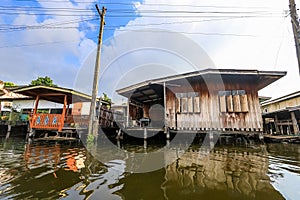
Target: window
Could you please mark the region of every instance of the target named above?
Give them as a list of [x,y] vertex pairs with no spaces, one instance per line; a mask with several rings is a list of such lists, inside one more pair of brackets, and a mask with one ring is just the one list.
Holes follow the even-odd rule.
[[175,94],[176,98],[177,98],[176,103],[178,103],[178,106],[175,106],[178,108],[178,112],[183,113],[196,113],[200,112],[200,100],[199,93],[197,92],[190,92],[188,93],[177,93]]
[[220,112],[247,112],[249,111],[248,104],[247,96],[245,90],[230,90],[232,91],[226,90],[228,91],[219,91],[219,98]]

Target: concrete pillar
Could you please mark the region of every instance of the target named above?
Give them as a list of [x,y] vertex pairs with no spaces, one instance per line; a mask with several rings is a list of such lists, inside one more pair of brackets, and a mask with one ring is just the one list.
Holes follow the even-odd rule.
[[276,134],[280,134],[280,129],[278,125],[278,119],[277,115],[275,115],[274,122],[275,124]]
[[144,140],[148,139],[147,138],[147,128],[144,128]]
[[289,114],[291,114],[291,116],[293,127],[293,131],[294,129],[293,134],[298,134],[299,132],[299,125],[298,127],[297,119],[296,119],[294,111],[293,111]]

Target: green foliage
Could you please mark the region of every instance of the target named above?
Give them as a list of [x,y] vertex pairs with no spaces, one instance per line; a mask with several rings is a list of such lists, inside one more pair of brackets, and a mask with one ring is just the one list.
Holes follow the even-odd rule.
[[36,86],[37,85],[53,86],[58,86],[52,82],[54,81],[49,77],[47,76],[43,77],[38,77],[36,80],[32,80],[30,85]]
[[87,144],[89,147],[93,145],[94,143],[95,138],[92,134],[88,134],[87,140]]
[[17,85],[12,82],[4,82],[4,86],[7,87],[11,86],[15,86]]
[[103,100],[109,103],[113,102],[112,101],[105,92],[104,94],[103,92]]

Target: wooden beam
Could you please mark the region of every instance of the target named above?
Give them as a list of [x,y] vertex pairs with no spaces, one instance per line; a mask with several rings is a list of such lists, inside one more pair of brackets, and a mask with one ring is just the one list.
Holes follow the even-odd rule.
[[33,109],[33,114],[30,120],[30,128],[32,128],[34,124],[34,119],[35,121],[34,117],[37,112],[39,101],[39,95],[36,96],[34,111]]
[[46,94],[42,94],[39,96],[63,96],[67,94],[62,93],[48,93]]
[[163,87],[164,103],[164,127],[165,125],[164,133],[167,133],[168,128],[168,124],[167,109],[166,97],[167,98],[166,94],[167,96],[166,91],[166,82],[164,82]]
[[64,104],[62,114],[61,121],[58,131],[61,132],[64,125],[64,122],[66,113],[67,99],[67,95],[65,95],[64,98]]
[[128,98],[127,103],[127,111],[126,124],[126,128],[129,127],[129,118],[130,110],[129,112],[130,106],[130,98]]

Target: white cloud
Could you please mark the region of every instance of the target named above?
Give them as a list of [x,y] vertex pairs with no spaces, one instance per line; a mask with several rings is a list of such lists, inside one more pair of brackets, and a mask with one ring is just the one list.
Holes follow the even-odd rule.
[[[50,29],[39,29],[31,28],[21,31],[12,31],[5,33],[0,33],[0,41],[5,41],[5,43],[1,42],[2,48],[0,48],[1,68],[3,73],[0,74],[0,80],[9,81],[19,84],[28,84],[31,80],[41,76],[50,76],[59,86],[72,87],[80,62],[80,58],[85,57],[89,48],[95,48],[94,42],[86,37],[86,34],[78,28],[80,20],[85,18],[80,16],[60,16],[63,14],[71,14],[69,13],[64,13],[58,10],[48,9],[49,13],[51,10],[51,17],[43,18],[40,16],[19,14],[14,20],[11,26],[16,25],[35,27],[48,26]],[[71,9],[83,9],[92,5],[85,3],[72,4],[71,1],[64,1],[64,4],[59,4],[59,7]],[[45,1],[39,1],[40,6],[44,8],[49,8],[58,7],[58,5]],[[67,28],[53,29],[50,27],[57,26],[63,22],[73,22],[58,26],[63,27],[75,27],[73,28]]]
[[[115,32],[115,35],[121,34],[126,30],[145,28],[136,26],[142,24],[148,24],[147,28],[161,28],[172,31],[182,33],[194,41],[205,50],[212,60],[217,68],[226,68],[249,69],[288,71],[287,76],[261,91],[260,94],[274,97],[292,92],[300,89],[297,83],[299,82],[299,74],[292,32],[291,27],[290,16],[287,15],[288,7],[288,1],[256,0],[251,1],[247,0],[220,0],[216,1],[206,0],[199,1],[193,0],[184,1],[176,0],[147,0],[136,6],[141,16],[129,22],[127,26],[119,29]],[[146,17],[151,14],[144,12],[146,10],[199,11],[220,11],[225,12],[232,11],[241,12],[240,15],[254,16],[232,19],[225,17],[218,20],[212,17],[213,20],[207,19],[201,22],[202,19],[196,18],[192,19],[183,17],[183,15],[190,15],[178,13],[181,18],[164,17],[166,18]],[[156,14],[159,15],[174,15],[174,13]],[[253,17],[261,14],[266,15],[263,17]],[[175,6],[173,5],[193,5],[195,6]],[[204,33],[202,34],[184,34],[186,33]],[[217,16],[222,14],[207,14]],[[296,1],[299,8],[300,1]],[[193,24],[186,21],[195,21]],[[284,15],[285,13],[286,17],[278,17]],[[162,24],[160,25],[149,25],[151,24]],[[155,41],[163,43],[166,41]],[[236,14],[226,14],[231,16]],[[214,35],[219,33],[222,35]],[[186,51],[190,51],[187,47]],[[132,38],[133,42],[136,39]]]
[[[289,15],[285,18],[276,16],[283,14],[288,8],[288,1],[256,0],[185,0],[145,0],[141,3],[133,2],[133,6],[141,16],[131,21],[127,25],[116,30],[112,39],[104,41],[101,60],[101,73],[105,73],[105,67],[112,65],[120,72],[110,74],[106,78],[132,77],[132,70],[139,66],[144,66],[141,61],[153,64],[173,65],[178,73],[192,70],[191,66],[176,66],[177,60],[169,56],[161,57],[138,49],[139,46],[150,46],[167,48],[176,46],[181,50],[177,54],[187,53],[188,60],[197,57],[197,52],[192,51],[190,47],[183,45],[181,39],[170,42],[171,38],[148,36],[153,30],[162,29],[180,33],[203,49],[215,64],[216,68],[231,68],[269,70],[281,70],[288,71],[288,75],[262,91],[262,95],[278,96],[298,90],[299,75]],[[1,69],[0,80],[15,82],[19,84],[29,83],[34,77],[47,75],[53,78],[56,83],[62,86],[72,87],[74,80],[77,86],[79,81],[92,81],[92,76],[95,59],[95,53],[96,43],[91,39],[87,38],[87,32],[79,29],[79,22],[71,24],[75,28],[57,29],[35,29],[23,31],[0,32],[0,49]],[[14,21],[14,25],[36,25],[55,24],[59,22],[76,21],[83,18],[79,16],[58,16],[62,12],[58,12],[50,18],[41,19],[33,15],[18,15]],[[190,14],[175,13],[182,10],[191,11],[241,12],[240,14],[206,13],[200,15],[211,15],[211,18],[197,18],[183,17]],[[91,8],[95,5],[78,0],[78,1],[65,1],[59,7],[82,9]],[[248,14],[244,12],[256,11],[272,13],[273,17],[249,17],[229,19],[229,16],[257,15],[261,13]],[[148,17],[151,13],[143,12],[146,10],[175,11],[171,13],[159,13],[155,15],[164,15],[164,18]],[[125,39],[121,36],[125,31],[134,29],[148,29],[148,32],[140,32],[136,38],[136,32],[128,32]],[[42,7],[58,7],[49,1],[39,1]],[[200,62],[198,57],[196,62],[199,68],[210,66],[210,62]],[[94,24],[87,22],[86,26],[97,31]],[[86,66],[90,67],[83,76],[79,75]],[[180,15],[181,18],[166,17],[168,15]],[[32,46],[13,47],[26,44],[36,44]],[[147,73],[145,79],[149,79],[151,74]],[[300,8],[300,0],[295,1]],[[153,73],[152,76],[159,76],[159,73]],[[135,53],[126,52],[135,49]],[[102,90],[112,89],[108,86]],[[201,34],[185,34],[187,33],[203,33]],[[142,76],[135,80],[143,80]],[[152,34],[159,36],[159,32]],[[86,89],[91,87],[87,84]],[[224,17],[215,18],[220,15]],[[177,6],[183,4],[187,6]],[[64,24],[66,28],[69,24]]]

